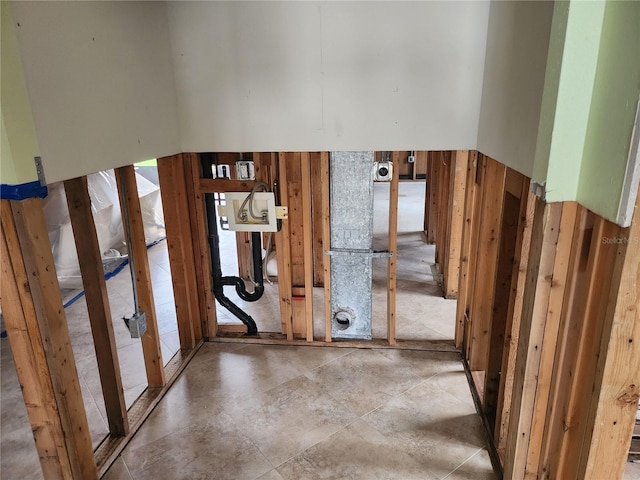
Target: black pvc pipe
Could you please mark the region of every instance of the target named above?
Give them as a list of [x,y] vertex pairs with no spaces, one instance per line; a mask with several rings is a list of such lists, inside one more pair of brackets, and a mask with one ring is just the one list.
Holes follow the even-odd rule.
[[[253,318],[234,303],[224,293],[224,286],[234,286],[239,297],[246,301],[255,301],[262,297],[264,291],[261,246],[261,237],[259,232],[252,232],[252,254],[254,269],[255,288],[253,292],[247,292],[244,281],[238,276],[223,276],[222,271],[220,257],[219,238],[215,210],[215,199],[213,193],[205,193],[204,197],[209,235],[209,242],[213,282],[213,293],[217,301],[247,326],[247,335],[257,335],[257,327]],[[211,154],[200,154],[203,178],[213,178],[211,167],[213,163]]]

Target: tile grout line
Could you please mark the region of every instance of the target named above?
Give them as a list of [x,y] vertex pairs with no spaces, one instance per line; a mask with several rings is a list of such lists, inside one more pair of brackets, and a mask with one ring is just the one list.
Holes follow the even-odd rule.
[[480,448],[479,450],[469,457],[444,477],[440,480],[445,480],[458,470],[473,458],[481,453],[484,449],[485,448]]

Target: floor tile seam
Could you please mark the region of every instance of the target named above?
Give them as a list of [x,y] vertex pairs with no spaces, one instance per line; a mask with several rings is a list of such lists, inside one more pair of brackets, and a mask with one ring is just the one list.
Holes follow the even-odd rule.
[[480,449],[470,456],[456,467],[444,477],[440,480],[445,480],[457,471],[464,465],[470,461],[472,459],[481,453],[486,448],[480,448]]
[[281,473],[277,470],[281,467],[286,463],[299,456],[302,455],[319,444],[328,440],[332,437],[342,432],[359,420],[362,420],[356,415],[357,418],[350,422],[340,427],[339,429],[314,443],[303,450],[294,454],[273,468],[280,474]]
[[[82,372],[78,371],[77,370],[77,374],[81,377],[87,388],[85,389],[93,402],[95,407],[99,414],[107,431],[109,431],[108,424],[108,419],[103,415],[95,396],[93,394],[90,386]],[[101,399],[106,411],[106,406],[104,403],[104,397]],[[100,392],[103,393],[101,384]]]
[[[305,370],[304,373],[305,374],[312,372],[330,364],[351,354],[355,352],[356,348],[350,351],[343,351],[349,349],[337,347],[328,347],[331,348],[335,348],[341,351],[342,354],[315,367]],[[325,347],[313,347],[311,346],[307,348],[327,348]]]

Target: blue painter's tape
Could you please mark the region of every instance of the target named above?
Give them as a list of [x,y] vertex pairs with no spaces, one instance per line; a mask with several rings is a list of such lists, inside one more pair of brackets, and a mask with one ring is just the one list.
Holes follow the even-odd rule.
[[39,181],[35,181],[16,185],[0,184],[0,198],[8,200],[23,200],[29,198],[36,198],[34,197],[44,198],[47,196],[48,192],[46,185],[41,185]]

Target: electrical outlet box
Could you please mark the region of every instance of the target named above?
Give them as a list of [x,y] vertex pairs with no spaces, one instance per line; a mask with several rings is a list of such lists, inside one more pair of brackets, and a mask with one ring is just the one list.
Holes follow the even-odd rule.
[[[227,217],[228,221],[229,230],[235,231],[254,232],[277,232],[275,197],[274,192],[255,192],[251,201],[251,210],[249,208],[249,201],[242,207],[250,193],[244,192],[225,192],[225,205],[218,205],[218,214],[223,217]],[[257,218],[255,218],[251,215],[251,211]]]
[[217,165],[217,173],[216,178],[230,178],[230,166],[227,164],[219,164],[221,165]]
[[253,161],[236,161],[236,176],[238,180],[255,180],[255,176],[254,163]]
[[374,162],[374,181],[383,182],[388,182],[392,180],[393,174],[393,166],[392,162]]
[[407,158],[407,162],[411,164],[415,163],[415,156],[413,155],[409,155]]
[[122,317],[130,333],[131,338],[141,338],[147,329],[147,321],[145,312],[135,312],[131,318]]

